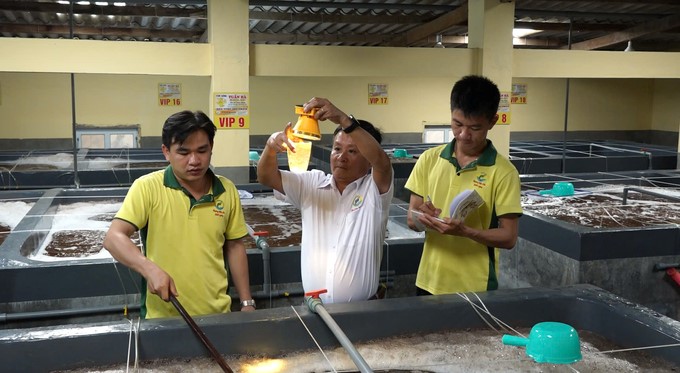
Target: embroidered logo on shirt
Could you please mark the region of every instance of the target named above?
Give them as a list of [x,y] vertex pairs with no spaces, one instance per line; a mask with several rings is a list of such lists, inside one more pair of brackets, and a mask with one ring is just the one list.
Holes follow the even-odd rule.
[[358,209],[363,205],[364,199],[362,195],[356,194],[358,195],[355,195],[353,200],[352,202],[352,206],[351,211],[354,211]]
[[217,200],[215,206],[215,208],[213,209],[215,216],[219,217],[223,217],[224,215],[224,202],[220,200]]
[[473,181],[473,183],[476,187],[480,188],[483,188],[486,184],[486,174],[485,172],[481,172]]

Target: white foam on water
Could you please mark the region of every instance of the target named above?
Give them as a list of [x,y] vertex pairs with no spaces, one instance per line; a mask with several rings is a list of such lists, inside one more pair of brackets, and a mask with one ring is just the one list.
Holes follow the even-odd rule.
[[[525,348],[504,345],[501,341],[502,336],[493,330],[447,332],[391,338],[364,343],[355,344],[356,348],[369,366],[374,370],[389,370],[420,371],[441,373],[550,372],[666,372],[674,368],[669,363],[652,359],[630,359],[620,358],[615,355],[603,354],[591,343],[581,338],[582,360],[570,365],[560,365],[536,362],[525,354]],[[278,358],[271,358],[248,356],[226,356],[225,360],[234,372],[249,373],[287,373],[344,371],[357,372],[357,368],[345,350],[339,347],[324,351],[333,366],[331,367],[319,350],[298,352]],[[191,359],[142,362],[140,372],[156,373],[167,372],[222,372],[216,362],[208,358],[196,358]],[[126,366],[80,370],[75,370],[70,372],[100,372],[104,373],[125,372]]]
[[91,170],[109,170],[116,166],[129,163],[127,160],[119,158],[110,158],[96,157],[94,158],[87,158],[83,160],[79,160],[78,163],[79,168]]
[[73,168],[73,155],[65,153],[55,153],[57,154],[42,156],[28,156],[20,158],[16,163],[18,165],[36,165],[40,164],[45,165],[52,165],[59,168],[64,169],[69,168]]
[[33,207],[34,203],[29,203],[22,201],[2,201],[0,204],[0,223],[9,226],[12,230],[17,226],[23,217],[27,214],[29,210]]
[[258,196],[256,195],[252,198],[242,198],[240,203],[244,206],[248,206],[255,205],[264,207],[269,206],[290,206],[291,204],[278,199],[272,195]]

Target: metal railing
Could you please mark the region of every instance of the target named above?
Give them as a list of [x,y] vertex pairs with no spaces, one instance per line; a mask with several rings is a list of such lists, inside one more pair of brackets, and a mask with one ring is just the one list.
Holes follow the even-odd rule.
[[651,195],[652,196],[667,199],[676,202],[680,202],[680,197],[676,197],[656,192],[650,191],[645,189],[633,187],[623,187],[623,197],[622,202],[625,206],[627,202],[628,192],[633,191],[643,194]]

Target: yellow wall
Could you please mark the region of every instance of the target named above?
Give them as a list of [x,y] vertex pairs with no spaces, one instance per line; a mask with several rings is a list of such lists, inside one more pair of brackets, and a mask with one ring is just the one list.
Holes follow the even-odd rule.
[[166,43],[144,42],[49,39],[0,38],[0,71],[31,72],[101,73],[122,74],[183,75],[209,76],[211,72],[209,61],[211,53],[209,44],[189,43]]
[[[210,102],[210,48],[206,45],[0,38],[0,138],[71,138],[71,128],[69,75],[61,71],[76,71],[77,123],[110,125],[141,123],[143,136],[158,136],[162,122],[172,112],[183,109],[208,110]],[[479,51],[470,49],[337,47],[250,45],[251,135],[266,135],[281,128],[285,122],[295,120],[292,107],[316,95],[328,97],[345,110],[374,122],[387,133],[421,132],[423,122],[449,123],[448,98],[451,86],[460,76],[474,72],[479,60]],[[511,131],[561,131],[564,125],[565,77],[571,77],[569,130],[650,130],[678,131],[677,103],[680,99],[680,53],[513,50],[513,83],[528,83],[529,104],[513,105]],[[184,105],[175,108],[159,107],[156,103],[158,82],[182,83]],[[389,87],[389,106],[371,106],[367,104],[367,83],[386,83]],[[333,126],[323,125],[322,131],[328,134]]]
[[514,84],[526,84],[527,88],[527,104],[511,105],[512,122],[510,126],[513,132],[526,131],[563,131],[564,125],[565,94],[566,90],[566,79],[516,78],[512,80]]
[[25,138],[55,138],[71,137],[71,111],[70,74],[56,74],[6,73],[0,72],[0,138],[6,139]]
[[652,112],[652,129],[656,130],[671,131],[677,131],[680,126],[680,79],[655,79],[654,86]]
[[653,95],[653,80],[647,79],[572,79],[571,84],[569,107],[569,118],[568,129],[575,131],[600,130],[651,130],[651,111]]
[[[422,122],[450,123],[449,98],[451,86],[458,77],[450,77],[389,77],[367,78],[360,77],[344,78],[335,78],[321,77],[317,78],[269,77],[252,77],[250,86],[252,94],[251,101],[253,112],[251,119],[251,135],[268,135],[283,128],[288,121],[295,123],[297,119],[293,110],[294,105],[303,103],[315,96],[328,98],[341,109],[362,119],[368,120],[385,132],[393,133],[402,132],[422,132]],[[388,84],[389,100],[388,105],[368,105],[368,87],[369,83]],[[321,133],[332,133],[336,125],[321,122]]]
[[[162,125],[167,117],[175,112],[187,109],[208,111],[210,77],[182,76],[119,75],[89,74],[77,74],[75,78],[76,108],[76,123],[81,124],[101,126],[140,124],[142,136],[160,136]],[[71,96],[70,74],[32,73],[0,73],[0,119],[0,137],[5,139],[16,138],[72,138]],[[181,83],[183,104],[179,106],[159,106],[158,101],[158,83]]]
[[[75,78],[76,85],[77,123],[101,126],[127,124],[141,124],[141,136],[160,136],[163,123],[171,114],[183,110],[201,110],[209,114],[210,77],[143,75],[123,75],[79,74]],[[181,83],[181,106],[160,106],[158,100],[158,83]]]

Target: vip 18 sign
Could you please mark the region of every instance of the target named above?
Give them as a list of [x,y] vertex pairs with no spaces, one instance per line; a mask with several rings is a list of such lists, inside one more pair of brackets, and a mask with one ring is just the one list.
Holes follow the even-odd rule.
[[214,122],[218,129],[240,129],[249,128],[249,107],[248,92],[233,92],[231,93],[215,93],[214,110]]

